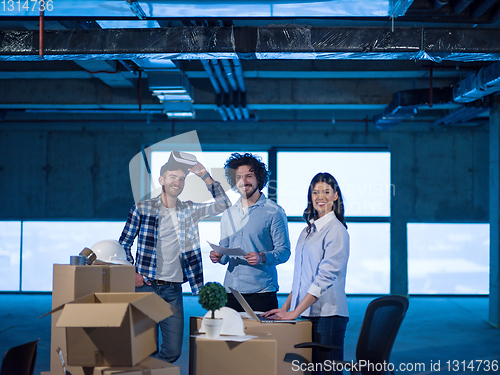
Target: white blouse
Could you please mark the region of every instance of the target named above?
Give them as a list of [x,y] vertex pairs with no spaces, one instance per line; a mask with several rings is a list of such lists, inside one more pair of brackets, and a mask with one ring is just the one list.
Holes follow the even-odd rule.
[[308,293],[318,298],[311,306],[302,313],[304,317],[327,316],[335,315],[349,317],[345,290],[345,281],[349,251],[349,235],[345,227],[336,217],[333,211],[312,223],[311,233],[307,236],[307,227],[302,231],[299,237],[295,251],[294,273],[292,287],[292,297],[290,310],[294,310],[304,297]]

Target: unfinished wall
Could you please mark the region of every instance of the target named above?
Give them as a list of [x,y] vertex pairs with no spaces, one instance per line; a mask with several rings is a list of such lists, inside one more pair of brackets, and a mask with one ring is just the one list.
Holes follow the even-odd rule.
[[489,222],[489,140],[488,127],[433,128],[416,124],[406,124],[384,131],[358,124],[302,123],[237,123],[185,125],[176,122],[174,129],[170,123],[161,124],[129,123],[124,127],[118,122],[78,124],[60,123],[41,125],[2,123],[0,129],[0,193],[1,201],[0,220],[55,220],[60,219],[125,220],[129,209],[134,203],[129,176],[129,161],[140,151],[143,145],[151,145],[176,135],[196,130],[204,151],[223,150],[228,152],[240,150],[267,150],[273,147],[389,146],[391,153],[391,172],[394,191],[391,202],[391,293],[408,294],[407,241],[406,223],[411,222]]
[[[204,150],[222,149],[229,152],[247,147],[265,150],[271,147],[288,146],[390,146],[392,162],[392,182],[396,191],[392,201],[393,226],[397,221],[452,222],[488,221],[488,127],[435,128],[401,125],[390,130],[383,131],[358,125],[347,126],[326,124],[264,123],[183,125],[176,122],[174,135],[196,130]],[[89,123],[82,125],[60,123],[34,126],[4,123],[0,127],[0,189],[1,203],[0,219],[105,219],[124,220],[133,200],[129,177],[128,164],[132,157],[141,150],[142,144],[152,144],[173,136],[171,125],[146,124],[128,125],[126,129],[118,125]]]

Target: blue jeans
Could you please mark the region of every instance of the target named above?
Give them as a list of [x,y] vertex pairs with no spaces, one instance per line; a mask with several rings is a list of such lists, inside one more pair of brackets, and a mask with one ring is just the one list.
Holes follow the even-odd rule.
[[[163,285],[157,285],[151,282],[151,285],[144,284],[142,287],[136,287],[136,292],[153,292],[157,294],[172,306],[176,311],[175,313],[159,323],[159,327],[161,334],[161,346],[154,357],[173,363],[180,357],[181,353],[183,339],[184,321],[182,293],[182,288],[181,284]],[[158,344],[160,343],[158,339]]]
[[[324,351],[317,349],[313,349],[312,356],[312,363],[323,363],[327,360],[330,361],[343,360],[344,350],[343,352],[346,328],[349,318],[340,316],[330,316],[328,317],[312,317],[306,318],[312,322],[312,341],[315,342],[333,346],[338,346],[341,348],[331,351]],[[333,371],[332,374],[342,374],[342,372]]]

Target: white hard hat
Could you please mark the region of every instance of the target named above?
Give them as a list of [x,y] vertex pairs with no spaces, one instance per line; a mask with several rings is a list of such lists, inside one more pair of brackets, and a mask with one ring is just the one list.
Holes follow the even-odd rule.
[[101,262],[117,264],[132,265],[127,259],[125,251],[121,244],[115,240],[103,240],[94,244],[91,249],[97,256],[96,263]]
[[[223,322],[221,332],[222,335],[227,335],[244,336],[244,326],[243,321],[239,313],[235,310],[231,308],[227,307],[223,307],[215,311],[215,318],[222,318]],[[204,333],[205,331],[203,320],[201,326],[199,330],[200,333]],[[211,311],[208,311],[204,318],[211,318]]]

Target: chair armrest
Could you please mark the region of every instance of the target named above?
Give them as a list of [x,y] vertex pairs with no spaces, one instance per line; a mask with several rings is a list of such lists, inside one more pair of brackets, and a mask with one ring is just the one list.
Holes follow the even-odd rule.
[[315,342],[305,342],[303,343],[296,344],[295,343],[294,348],[316,348],[330,351],[335,349],[339,349],[342,347],[336,346],[327,345]]

